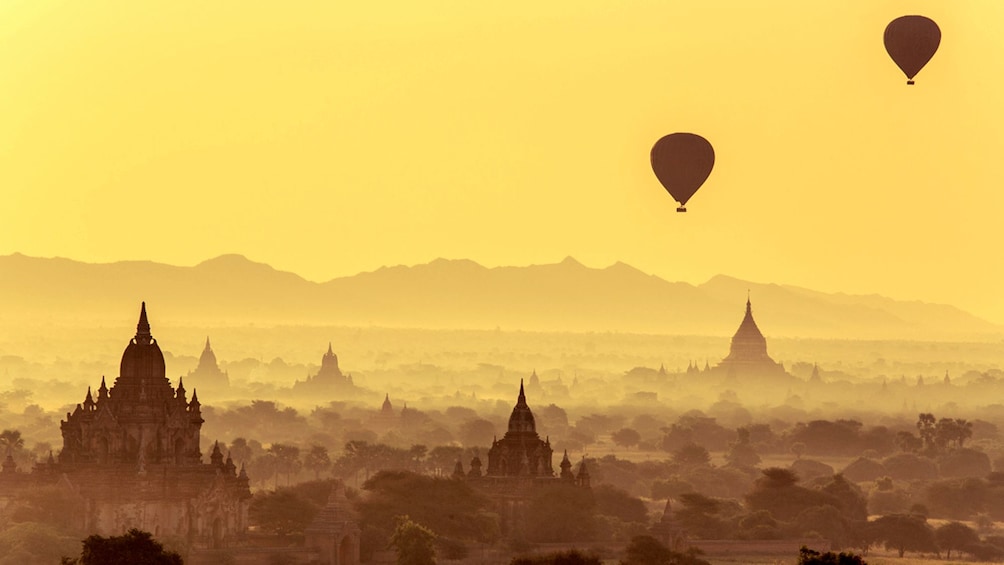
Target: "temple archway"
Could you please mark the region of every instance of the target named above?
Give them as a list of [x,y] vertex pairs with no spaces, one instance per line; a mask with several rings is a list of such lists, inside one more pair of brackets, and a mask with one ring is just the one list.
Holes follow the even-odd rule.
[[358,545],[356,540],[350,535],[345,535],[342,539],[338,546],[337,560],[336,565],[358,565]]
[[217,517],[213,520],[212,527],[212,547],[215,549],[219,549],[223,547],[223,539],[224,535],[223,528],[223,523],[221,518]]

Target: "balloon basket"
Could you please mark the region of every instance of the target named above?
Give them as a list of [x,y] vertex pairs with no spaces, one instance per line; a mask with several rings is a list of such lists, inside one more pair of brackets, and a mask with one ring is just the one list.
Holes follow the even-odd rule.
[[913,85],[916,83],[912,80],[908,80],[907,83],[907,85]]
[[676,209],[676,210],[678,213],[682,213],[687,211],[687,209],[683,206],[681,206]]

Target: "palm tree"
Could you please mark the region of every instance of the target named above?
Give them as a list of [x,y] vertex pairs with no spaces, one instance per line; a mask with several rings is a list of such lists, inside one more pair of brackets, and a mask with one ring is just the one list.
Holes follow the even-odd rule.
[[0,434],[0,449],[5,453],[9,451],[16,451],[24,447],[24,441],[19,430],[14,430],[4,429]]

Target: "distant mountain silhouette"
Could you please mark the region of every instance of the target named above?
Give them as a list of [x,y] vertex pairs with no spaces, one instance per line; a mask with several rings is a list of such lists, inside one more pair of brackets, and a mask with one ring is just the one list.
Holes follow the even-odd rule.
[[753,283],[720,275],[700,285],[667,281],[620,262],[603,269],[589,268],[570,257],[557,264],[488,268],[469,260],[437,259],[425,265],[387,267],[318,284],[237,255],[224,255],[187,268],[143,261],[91,264],[61,258],[43,259],[16,254],[0,258],[0,325],[35,324],[117,324],[134,317],[136,305],[146,299],[160,324],[236,325],[252,324],[371,325],[395,327],[617,332],[635,332],[704,335],[732,335],[741,319],[749,288],[757,321],[766,336],[915,339],[962,339],[1003,335],[1004,329],[952,306],[895,300],[875,295],[828,294],[786,285]]

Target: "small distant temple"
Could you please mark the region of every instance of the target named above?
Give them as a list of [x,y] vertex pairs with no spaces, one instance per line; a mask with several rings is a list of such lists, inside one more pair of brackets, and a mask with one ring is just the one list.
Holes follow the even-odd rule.
[[380,435],[395,428],[400,425],[400,418],[398,414],[394,409],[389,397],[389,393],[387,393],[379,411],[377,410],[369,422],[369,427]]
[[335,565],[357,565],[360,560],[360,541],[361,531],[348,498],[346,497],[344,485],[339,481],[333,487],[328,501],[305,531],[305,545],[319,552],[317,563]]
[[738,329],[732,338],[729,355],[712,370],[717,373],[723,373],[729,377],[760,376],[782,376],[787,375],[782,365],[776,362],[768,355],[766,340],[757,325],[753,317],[750,298],[747,298],[745,315]]
[[329,342],[328,351],[323,355],[320,369],[317,374],[308,377],[303,381],[295,381],[293,388],[294,393],[327,395],[334,394],[352,394],[357,390],[350,375],[343,375],[338,364],[338,358]]
[[190,386],[203,390],[204,393],[208,391],[215,392],[225,392],[230,386],[228,374],[220,369],[218,365],[216,356],[211,347],[209,338],[207,335],[205,347],[200,357],[198,365],[194,370],[189,372],[186,376]]

